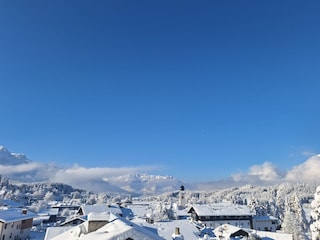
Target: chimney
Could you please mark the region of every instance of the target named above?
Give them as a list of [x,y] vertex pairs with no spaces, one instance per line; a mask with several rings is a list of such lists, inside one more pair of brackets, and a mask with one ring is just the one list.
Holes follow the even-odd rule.
[[27,209],[22,209],[22,214],[26,215],[27,213]]
[[172,234],[172,240],[184,240],[184,236],[180,233],[180,231],[179,227],[176,227],[175,229],[175,233]]

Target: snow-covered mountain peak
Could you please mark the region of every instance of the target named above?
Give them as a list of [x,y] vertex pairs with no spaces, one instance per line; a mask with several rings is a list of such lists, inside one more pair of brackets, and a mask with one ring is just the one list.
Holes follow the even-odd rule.
[[8,152],[8,151],[4,146],[0,145],[0,152]]
[[24,164],[30,162],[30,161],[26,156],[26,155],[18,153],[11,153],[8,149],[3,146],[0,146],[0,165],[15,165]]

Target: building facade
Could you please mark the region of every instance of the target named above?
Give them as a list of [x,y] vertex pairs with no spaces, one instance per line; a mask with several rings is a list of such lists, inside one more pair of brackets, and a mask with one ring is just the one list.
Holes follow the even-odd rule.
[[29,213],[25,210],[17,209],[19,210],[13,209],[9,209],[11,210],[1,210],[0,213],[0,240],[23,240],[27,239],[33,224],[33,218],[37,216],[33,213]]
[[237,205],[229,203],[216,203],[218,204],[202,205],[195,205],[191,207],[188,213],[190,213],[193,221],[201,225],[212,228],[215,228],[224,224],[227,224],[242,228],[253,228],[253,215],[248,207],[244,205]]
[[279,219],[276,218],[272,216],[266,215],[268,216],[254,216],[253,219],[253,227],[255,230],[262,231],[267,231],[276,232],[278,229],[280,225]]

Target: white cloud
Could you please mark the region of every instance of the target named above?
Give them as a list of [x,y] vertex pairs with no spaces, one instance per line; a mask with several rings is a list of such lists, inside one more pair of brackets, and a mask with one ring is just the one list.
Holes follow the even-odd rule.
[[261,165],[255,165],[250,168],[248,175],[251,176],[255,176],[259,178],[259,180],[267,182],[272,182],[277,181],[281,179],[281,177],[277,168],[270,162],[266,162]]
[[312,184],[316,184],[320,183],[320,178],[319,180],[320,172],[320,155],[315,155],[308,159],[300,165],[295,166],[283,173],[279,171],[275,165],[269,162],[266,162],[261,165],[254,165],[249,168],[248,172],[244,173],[239,173],[231,175],[233,183],[242,184],[252,184],[256,185],[267,184],[271,184],[285,182],[300,182]]
[[138,172],[150,170],[150,168],[144,167],[133,167],[111,168],[103,168],[99,167],[93,168],[85,168],[76,165],[70,168],[58,170],[51,178],[50,180],[54,182],[62,182],[73,186],[79,188],[89,189],[95,191],[103,189],[110,189],[110,186],[106,180],[111,177],[113,177],[131,174]]
[[0,165],[0,171],[1,175],[15,181],[27,183],[30,182],[42,182],[48,181],[65,183],[77,188],[86,189],[96,191],[100,191],[104,189],[116,191],[120,191],[122,190],[108,184],[107,179],[131,174],[139,172],[149,172],[157,167],[149,167],[145,166],[137,167],[104,168],[100,167],[92,168],[87,168],[76,165],[72,167],[63,169],[51,164],[45,164],[29,161],[31,162],[17,165]]
[[282,178],[278,169],[270,162],[266,162],[261,165],[252,165],[247,173],[240,173],[234,174],[231,176],[234,182],[238,183],[247,184],[272,184],[277,182]]
[[50,176],[55,173],[56,167],[52,165],[38,163],[36,162],[27,162],[29,163],[25,163],[16,165],[0,165],[0,172],[2,176],[10,178],[11,180],[28,183],[29,182],[36,182],[47,181]]
[[7,175],[23,173],[36,171],[40,169],[42,166],[43,165],[35,162],[30,162],[32,163],[28,163],[17,165],[0,165],[0,171],[1,173],[5,173]]
[[303,163],[299,165],[294,167],[290,170],[287,173],[284,180],[286,181],[293,182],[315,183],[319,182],[320,170],[320,155],[315,155]]

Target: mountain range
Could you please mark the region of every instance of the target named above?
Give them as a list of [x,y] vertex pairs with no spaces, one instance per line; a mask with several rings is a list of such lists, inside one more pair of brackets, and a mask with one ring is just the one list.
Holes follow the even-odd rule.
[[136,195],[149,194],[156,194],[178,190],[182,183],[183,182],[171,176],[164,176],[145,174],[147,173],[129,172],[124,171],[122,174],[113,174],[111,168],[104,168],[86,169],[76,166],[66,169],[60,168],[57,166],[35,162],[27,158],[26,155],[18,153],[11,153],[8,149],[3,146],[0,146],[0,174],[5,177],[10,179],[10,181],[18,183],[52,182],[59,182],[70,185],[74,187],[97,192],[115,192],[125,194],[132,194]]
[[146,194],[151,195],[169,192],[176,191],[183,185],[190,190],[202,190],[207,191],[240,186],[248,184],[258,186],[264,186],[282,183],[299,183],[320,184],[319,176],[320,174],[320,154],[311,156],[305,161],[285,171],[278,169],[275,165],[270,162],[265,162],[261,164],[251,166],[247,172],[238,172],[226,178],[205,182],[184,182],[172,176],[162,176],[149,174],[150,170],[145,168],[127,167],[120,167],[116,168],[108,167],[94,167],[88,168],[77,165],[64,168],[55,164],[50,164],[38,162],[28,159],[26,155],[18,153],[12,153],[4,147],[0,145],[0,174],[4,177],[9,178],[11,182],[22,183],[33,183],[37,182],[46,183],[61,183],[69,185],[75,188],[82,189],[99,193],[103,192],[129,194],[132,195],[142,195]]

